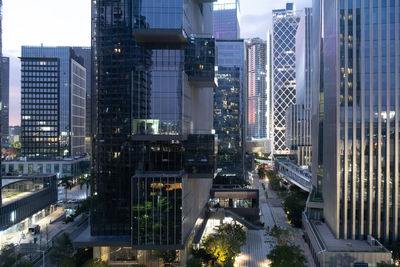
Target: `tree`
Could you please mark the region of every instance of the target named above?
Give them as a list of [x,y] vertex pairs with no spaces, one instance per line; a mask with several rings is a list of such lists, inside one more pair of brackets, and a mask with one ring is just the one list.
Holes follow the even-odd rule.
[[203,260],[199,258],[195,257],[196,258],[193,258],[188,261],[186,266],[189,267],[202,267],[203,265]]
[[17,261],[20,256],[17,252],[17,247],[13,244],[7,244],[1,249],[0,254],[0,267],[4,267],[13,266]]
[[276,247],[271,250],[267,257],[271,262],[271,267],[284,267],[291,266],[302,267],[306,267],[307,261],[305,257],[302,253],[302,251],[298,246],[294,245],[277,245]]
[[305,198],[303,198],[300,192],[291,192],[291,193],[287,195],[284,201],[283,207],[287,215],[288,219],[293,226],[300,228],[302,225],[302,213],[305,207]]
[[71,176],[65,176],[60,179],[61,182],[60,182],[63,187],[64,185],[65,193],[65,202],[67,199],[67,190],[68,190],[72,189],[73,185],[73,177]]
[[64,232],[61,236],[57,237],[54,241],[54,243],[49,255],[50,260],[53,264],[57,264],[59,266],[68,266],[72,261],[75,267],[75,260],[73,256],[74,252],[74,250],[72,242],[68,234]]
[[170,267],[171,266],[175,266],[175,264],[177,257],[177,252],[174,250],[157,250],[156,253],[157,256],[163,260],[164,266]]
[[7,267],[11,266],[20,267],[31,267],[34,265],[33,264],[25,259],[18,251],[19,247],[13,244],[8,244],[4,246],[3,247],[0,252],[0,267]]
[[83,174],[79,177],[78,182],[80,186],[80,188],[81,190],[84,185],[86,189],[86,199],[88,196],[88,191],[91,181],[91,176],[87,174]]
[[276,243],[279,247],[279,245],[283,245],[292,244],[293,242],[293,236],[294,234],[292,230],[290,229],[284,229],[275,225],[271,230],[266,232],[266,235],[269,235],[275,238],[276,239]]
[[208,236],[203,243],[204,248],[207,254],[209,254],[214,260],[227,266],[234,263],[236,256],[240,254],[240,249],[246,242],[246,233],[242,226],[238,224],[234,223],[235,224],[223,224],[216,228],[216,234]]

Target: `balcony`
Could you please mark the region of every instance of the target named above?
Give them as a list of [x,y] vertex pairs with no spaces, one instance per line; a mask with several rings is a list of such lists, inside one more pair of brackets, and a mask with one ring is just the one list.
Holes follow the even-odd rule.
[[188,76],[189,81],[193,86],[198,87],[211,87],[213,88],[218,86],[216,77],[215,46],[215,39],[208,37],[189,36],[187,45],[185,49],[185,71]]

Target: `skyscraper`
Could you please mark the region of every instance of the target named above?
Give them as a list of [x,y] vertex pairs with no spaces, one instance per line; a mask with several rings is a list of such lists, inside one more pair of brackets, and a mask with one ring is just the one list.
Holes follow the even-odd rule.
[[32,158],[39,158],[82,155],[85,151],[86,96],[86,70],[83,66],[83,59],[76,56],[72,48],[68,47],[32,47],[22,46],[21,69],[21,135],[22,155]]
[[218,145],[217,166],[220,170],[222,175],[228,174],[231,177],[233,173],[239,177],[243,177],[244,167],[244,152],[245,130],[245,93],[245,59],[245,47],[244,40],[217,40],[218,58],[218,87],[214,89],[214,127],[215,131],[218,136]]
[[255,38],[248,41],[246,45],[247,58],[247,138],[263,139],[267,138],[267,83],[266,77],[267,75],[266,67],[267,53],[267,42],[259,38]]
[[[314,127],[313,138],[313,149],[319,149],[313,155],[313,177],[317,181],[322,180],[322,192],[324,203],[324,218],[336,238],[351,239],[366,239],[370,235],[385,242],[399,239],[399,131],[400,75],[399,71],[400,59],[400,36],[399,32],[400,8],[398,1],[338,1],[324,1],[320,6],[323,16],[319,17],[323,31],[315,31],[315,39],[323,40],[321,55],[319,47],[313,47],[313,56],[321,56],[320,62],[314,61],[313,70],[318,70],[323,61],[322,74],[315,73],[313,77],[314,100],[319,104],[313,107],[313,119],[320,128]],[[318,41],[314,46],[322,43]],[[317,154],[319,159],[314,159]]]
[[296,42],[295,38],[298,25],[300,18],[296,13],[293,3],[287,3],[285,9],[273,10],[273,23],[272,56],[272,77],[273,87],[272,91],[273,103],[272,109],[273,119],[273,150],[275,154],[285,154],[289,153],[285,139],[285,115],[287,108],[291,105],[296,104],[296,81],[295,77],[296,73]]
[[93,195],[90,230],[75,242],[94,245],[94,253],[108,258],[108,262],[129,261],[133,263],[148,263],[152,251],[159,249],[180,251],[182,264],[185,262],[186,249],[198,227],[197,221],[204,213],[215,169],[215,159],[213,127],[213,89],[215,85],[215,41],[212,37],[212,4],[208,1],[183,1],[121,0],[99,0],[92,2],[92,28],[93,70],[94,80],[92,95],[95,104],[93,118]]
[[1,116],[1,132],[3,140],[4,143],[8,137],[9,131],[8,126],[9,128],[9,85],[10,65],[9,58],[7,57],[2,57],[1,70],[1,91],[2,89],[1,98],[2,105]]
[[213,7],[213,28],[214,26],[213,32],[216,39],[240,39],[240,5],[239,0],[218,0]]
[[295,39],[296,49],[296,105],[290,105],[286,111],[286,116],[285,120],[286,128],[286,141],[287,147],[291,152],[297,156],[297,164],[305,166],[303,165],[311,166],[311,102],[312,98],[311,81],[311,34],[312,30],[311,17],[311,8],[305,8],[302,12]]
[[75,51],[76,56],[83,58],[83,65],[86,70],[86,123],[85,128],[86,126],[85,142],[86,148],[86,152],[91,153],[92,137],[92,101],[91,97],[92,73],[91,71],[92,67],[92,62],[91,47],[73,47],[74,53]]

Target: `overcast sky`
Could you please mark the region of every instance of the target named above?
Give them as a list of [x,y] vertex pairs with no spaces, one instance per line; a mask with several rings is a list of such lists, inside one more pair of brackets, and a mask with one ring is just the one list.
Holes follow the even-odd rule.
[[[19,58],[22,45],[38,45],[42,44],[46,46],[90,46],[90,0],[3,0],[3,55],[11,57],[10,84],[10,125],[20,125],[20,63]],[[284,8],[287,1],[283,0],[242,0],[241,5],[241,38],[257,37],[266,38],[267,29],[271,27],[272,19],[272,9]],[[312,0],[293,0],[296,5],[296,9],[299,10],[305,7],[311,7]]]

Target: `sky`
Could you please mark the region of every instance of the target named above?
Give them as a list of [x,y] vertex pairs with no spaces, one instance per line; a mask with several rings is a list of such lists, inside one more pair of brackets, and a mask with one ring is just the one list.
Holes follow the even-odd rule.
[[[10,56],[10,126],[20,125],[20,65],[21,45],[67,46],[90,46],[90,23],[91,19],[90,4],[91,0],[3,0],[3,23],[2,27],[3,33],[3,56]],[[283,0],[241,0],[241,38],[260,37],[266,39],[267,29],[271,29],[272,19],[272,10],[277,9],[284,8],[287,1]],[[296,9],[300,10],[306,7],[311,7],[312,0],[292,0],[296,5]]]

